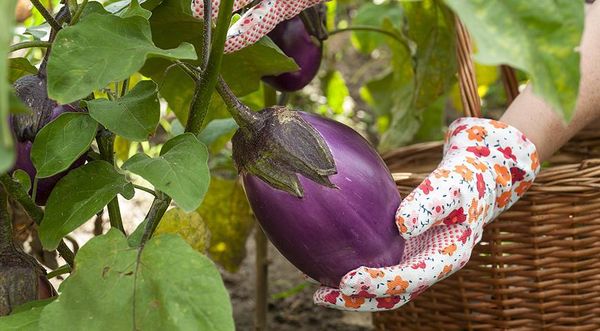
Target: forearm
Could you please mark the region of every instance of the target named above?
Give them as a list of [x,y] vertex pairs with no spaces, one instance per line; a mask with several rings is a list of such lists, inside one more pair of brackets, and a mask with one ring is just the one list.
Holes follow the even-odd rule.
[[600,118],[600,94],[598,90],[600,83],[600,1],[592,5],[586,16],[585,29],[580,49],[581,53],[581,73],[580,88],[575,111],[572,120],[567,124],[540,98],[533,94],[530,85],[515,100],[502,117],[501,121],[515,127],[525,134],[536,146],[541,160],[546,160],[580,130]]

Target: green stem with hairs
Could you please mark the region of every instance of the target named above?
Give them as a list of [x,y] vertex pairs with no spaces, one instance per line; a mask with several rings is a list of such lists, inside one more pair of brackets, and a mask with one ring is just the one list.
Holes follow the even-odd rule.
[[40,13],[51,27],[56,31],[58,31],[62,29],[62,27],[41,3],[39,0],[29,0],[32,4]]
[[[223,78],[219,76],[216,88],[227,107],[229,112],[242,131],[249,132],[251,129],[253,124],[260,121],[260,116],[239,100],[228,86]],[[275,104],[276,100],[272,103]]]
[[[12,198],[19,203],[34,222],[39,225],[41,223],[44,216],[44,211],[38,206],[34,202],[21,184],[15,181],[7,174],[2,174],[0,177],[0,182]],[[70,266],[74,266],[74,254],[62,239],[57,249],[60,254],[63,258]]]
[[14,52],[18,50],[37,47],[46,48],[50,47],[52,45],[51,42],[36,40],[34,41],[28,41],[15,44],[10,46],[9,48],[9,52]]
[[192,132],[195,136],[199,134],[205,117],[209,107],[212,94],[216,86],[222,61],[227,31],[231,20],[233,5],[233,0],[223,0],[220,4],[216,28],[214,35],[209,58],[207,66],[196,85],[196,90],[192,102],[186,128],[186,132]]
[[75,25],[79,20],[84,9],[88,2],[88,0],[83,0],[81,4],[77,6],[77,8],[71,19],[70,24],[71,25]]
[[[114,143],[115,135],[107,130],[102,130],[96,138],[97,143],[102,159],[108,162],[112,165],[115,166],[114,153]],[[111,227],[115,228],[124,233],[125,233],[121,215],[118,197],[116,197],[109,202],[107,206]]]

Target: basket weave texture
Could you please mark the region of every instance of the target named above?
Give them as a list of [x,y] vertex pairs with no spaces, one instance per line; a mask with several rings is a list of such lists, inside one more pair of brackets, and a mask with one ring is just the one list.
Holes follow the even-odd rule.
[[[486,227],[481,243],[475,247],[470,260],[462,270],[427,290],[419,297],[396,311],[377,313],[373,319],[378,330],[600,330],[600,130],[589,130],[582,133],[562,149],[541,172],[532,187],[515,205]],[[387,154],[384,158],[395,178],[400,191],[404,197],[416,187],[435,168],[442,154],[442,142],[435,142],[408,146]]]

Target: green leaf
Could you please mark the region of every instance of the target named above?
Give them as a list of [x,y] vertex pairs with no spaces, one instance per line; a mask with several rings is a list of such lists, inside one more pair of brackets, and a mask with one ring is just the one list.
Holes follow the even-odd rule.
[[212,177],[209,192],[200,208],[197,210],[210,230],[211,236],[209,251],[211,258],[230,272],[236,272],[246,255],[246,241],[251,232],[254,227],[255,221],[243,190],[238,181],[225,180],[214,177]]
[[[418,2],[403,2],[406,26],[402,30],[406,31],[407,44],[403,45],[396,41],[390,41],[389,46],[392,51],[392,73],[393,77],[391,85],[393,89],[389,94],[392,99],[392,104],[387,131],[382,135],[379,148],[382,152],[411,142],[420,128],[424,112],[434,103],[451,89],[455,80],[456,67],[455,48],[455,35],[452,15],[447,8],[432,0],[425,0]],[[384,20],[384,30],[395,30],[395,34],[402,35],[402,31],[395,28],[390,20]]]
[[161,234],[176,234],[183,238],[193,249],[201,253],[206,253],[210,238],[210,233],[206,225],[203,221],[201,216],[195,211],[188,213],[179,208],[173,208],[166,212],[154,233],[154,237]]
[[453,0],[446,0],[449,6],[457,13],[472,35],[477,45],[476,61],[486,64],[507,64],[525,71],[531,76],[534,92],[551,104],[557,113],[568,120],[572,117],[579,88],[580,72],[580,56],[577,48],[580,43],[584,25],[584,2],[567,0],[548,0],[530,1],[508,0],[475,0],[471,1]]
[[160,235],[147,242],[143,249],[133,249],[129,247],[124,235],[117,230],[111,229],[107,234],[93,239],[80,250],[76,257],[76,268],[73,274],[62,283],[60,299],[48,305],[42,312],[40,326],[42,331],[51,330],[195,330],[227,331],[234,330],[234,325],[231,305],[228,294],[218,271],[209,259],[195,251],[180,238],[173,235]]
[[48,90],[50,98],[64,104],[69,103],[84,97],[93,91],[104,87],[110,82],[123,80],[141,68],[148,57],[161,57],[171,59],[196,59],[196,54],[192,45],[187,43],[181,44],[176,49],[164,50],[157,47],[153,44],[149,23],[143,18],[138,16],[123,18],[110,15],[103,15],[94,13],[88,16],[76,25],[64,28],[58,33],[53,45],[53,52],[48,63]]
[[31,151],[31,158],[33,163],[36,168],[38,178],[44,178],[52,176],[69,168],[69,166],[88,150],[96,134],[98,123],[87,114],[67,112],[62,114],[39,131],[33,144]]
[[130,4],[125,11],[119,14],[119,16],[124,18],[129,17],[136,16],[140,16],[146,19],[146,20],[149,19],[152,14],[152,12],[141,7],[138,1],[139,0],[131,0]]
[[97,99],[86,102],[89,108],[90,116],[106,127],[109,130],[131,141],[145,141],[155,130],[160,118],[160,106],[157,94],[157,87],[155,83],[151,81],[141,81],[126,95],[119,99],[111,101],[106,99]]
[[0,174],[12,167],[15,159],[14,143],[12,138],[11,129],[8,120],[10,104],[9,103],[9,95],[10,87],[8,83],[7,60],[7,56],[9,44],[12,40],[13,34],[14,17],[16,0],[4,0],[0,2]]
[[231,138],[236,130],[239,128],[235,121],[231,118],[226,119],[216,119],[211,121],[200,134],[198,137],[200,141],[210,148],[211,152],[215,153],[222,149],[225,145]]
[[40,239],[45,249],[54,251],[63,237],[80,226],[100,211],[119,193],[130,200],[134,194],[134,189],[132,185],[123,174],[118,173],[110,163],[103,161],[93,161],[68,173],[57,185],[51,193],[47,203],[45,214],[39,229]]
[[34,307],[30,309],[22,312],[21,312],[2,317],[0,317],[0,330],[7,331],[36,331],[40,329],[39,322],[42,311],[45,307]]
[[336,114],[342,114],[344,111],[343,105],[345,100],[350,94],[343,77],[339,71],[333,71],[328,73],[324,80],[323,88],[324,90],[324,94],[327,99],[327,104],[332,111]]
[[12,58],[8,59],[9,75],[9,81],[11,84],[20,78],[24,76],[33,74],[37,74],[38,71],[36,67],[31,64],[26,58],[21,57],[17,58]]
[[[389,19],[390,21],[395,23],[397,28],[401,28],[404,17],[403,12],[403,8],[397,3],[390,3],[377,4],[370,2],[365,2],[358,10],[355,17],[353,18],[352,25],[381,27],[385,19]],[[385,35],[371,31],[352,31],[352,43],[356,49],[363,53],[368,54],[387,41]]]
[[32,182],[31,184],[31,179],[28,173],[21,169],[18,169],[13,172],[12,176],[14,180],[18,182],[23,188],[25,192],[29,192],[31,188]]
[[161,150],[160,156],[156,158],[151,158],[142,153],[136,154],[123,164],[123,169],[133,172],[141,176],[153,184],[155,188],[166,193],[173,198],[181,208],[188,212],[197,208],[201,203],[208,189],[210,178],[208,166],[208,150],[193,134],[187,133],[167,141]]

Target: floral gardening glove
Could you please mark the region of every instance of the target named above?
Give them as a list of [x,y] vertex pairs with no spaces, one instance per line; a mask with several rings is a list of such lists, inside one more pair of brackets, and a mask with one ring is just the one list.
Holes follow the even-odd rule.
[[[305,9],[311,7],[324,1],[325,0],[264,0],[249,10],[233,25],[229,29],[225,46],[225,53],[231,53],[255,43],[260,39],[267,34],[280,22],[293,18]],[[203,0],[192,0],[192,12],[195,18],[203,19],[204,8]],[[233,11],[237,11],[252,2],[252,0],[235,0]],[[212,19],[218,17],[219,0],[212,0]]]
[[396,224],[406,243],[403,260],[399,265],[381,268],[360,267],[346,274],[341,281],[339,289],[320,287],[314,295],[315,304],[346,310],[373,311],[395,309],[413,299],[429,287],[462,268],[469,259],[472,249],[481,239],[484,226],[517,201],[531,185],[540,167],[534,144],[515,128],[494,120],[470,118],[463,118],[456,121],[450,126],[444,148],[444,157],[436,170],[402,201],[396,214]]

